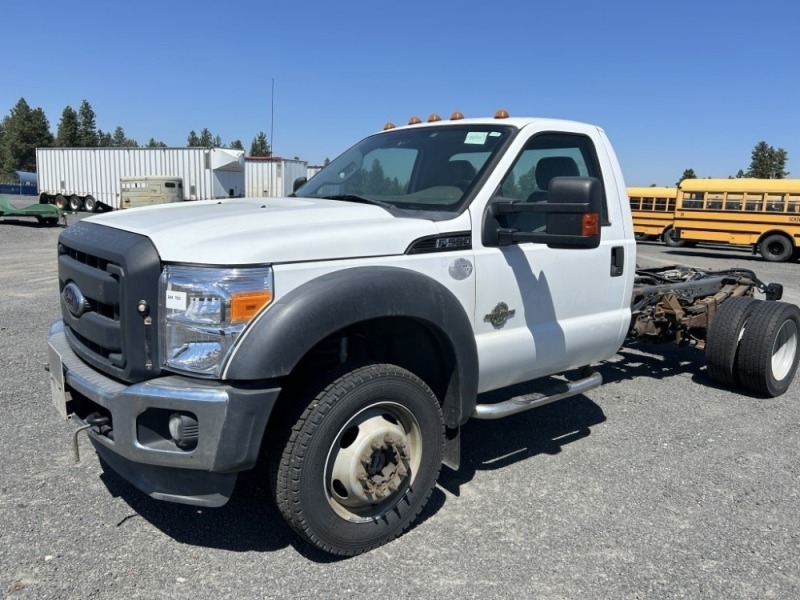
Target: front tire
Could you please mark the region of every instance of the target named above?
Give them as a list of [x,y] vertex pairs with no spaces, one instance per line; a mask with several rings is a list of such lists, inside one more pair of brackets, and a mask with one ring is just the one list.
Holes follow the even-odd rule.
[[677,237],[677,232],[671,227],[663,232],[662,239],[667,246],[672,247],[682,247],[686,245],[685,241],[681,240]]
[[307,541],[326,552],[346,556],[362,553],[394,539],[406,530],[423,509],[437,480],[443,456],[444,424],[439,402],[428,386],[409,371],[391,364],[370,364],[330,378],[311,388],[306,396],[308,402],[299,416],[286,418],[284,444],[272,453],[272,488],[277,506],[289,525]]

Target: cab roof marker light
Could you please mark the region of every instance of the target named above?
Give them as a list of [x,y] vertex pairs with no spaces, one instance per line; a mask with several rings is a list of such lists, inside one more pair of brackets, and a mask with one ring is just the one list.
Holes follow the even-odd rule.
[[464,114],[459,111],[455,111],[450,115],[450,120],[460,120],[464,119]]
[[413,116],[409,119],[408,124],[409,125],[414,125],[422,123],[422,122],[418,117],[414,116]]
[[390,122],[388,122],[384,125],[383,129],[384,131],[392,129],[396,128],[395,127],[394,123]]
[[495,113],[494,118],[497,119],[504,119],[509,118],[509,114],[506,110],[502,109],[500,109]]
[[441,121],[441,117],[436,113],[433,113],[428,117],[427,122],[436,122]]

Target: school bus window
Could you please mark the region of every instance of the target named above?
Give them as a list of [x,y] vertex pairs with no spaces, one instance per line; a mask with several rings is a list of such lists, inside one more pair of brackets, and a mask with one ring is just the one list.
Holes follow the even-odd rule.
[[641,197],[630,197],[629,200],[630,202],[630,206],[632,210],[639,210],[641,205]]
[[701,209],[703,206],[703,192],[689,192],[683,194],[683,207],[690,209]]
[[732,193],[728,192],[724,205],[726,210],[741,210],[742,208],[744,195],[741,193]]
[[642,199],[642,209],[645,210],[653,210],[653,198],[651,197],[647,197]]
[[667,209],[667,199],[663,198],[656,198],[655,201],[655,210],[662,211],[668,210]]
[[722,194],[709,194],[706,204],[706,208],[712,210],[718,210],[722,208]]
[[674,211],[676,207],[676,199],[674,198],[670,198],[669,200],[668,198],[667,211],[670,212],[674,212]]

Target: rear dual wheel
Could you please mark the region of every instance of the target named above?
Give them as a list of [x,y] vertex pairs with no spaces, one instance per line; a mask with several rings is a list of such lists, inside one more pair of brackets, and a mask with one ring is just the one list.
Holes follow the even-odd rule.
[[302,414],[286,417],[283,428],[284,438],[276,443],[271,452],[272,491],[278,508],[289,525],[308,542],[329,553],[340,555],[355,555],[381,545],[395,538],[407,529],[425,506],[438,476],[443,455],[444,425],[439,402],[428,386],[413,374],[397,366],[386,364],[371,364],[325,379],[308,390]]
[[792,304],[774,301],[768,302],[757,301],[750,298],[730,298],[720,307],[709,330],[706,345],[706,357],[709,376],[720,384],[731,387],[739,385],[759,395],[773,397],[783,394],[788,388],[794,378],[799,360],[798,350],[800,335],[800,308]]

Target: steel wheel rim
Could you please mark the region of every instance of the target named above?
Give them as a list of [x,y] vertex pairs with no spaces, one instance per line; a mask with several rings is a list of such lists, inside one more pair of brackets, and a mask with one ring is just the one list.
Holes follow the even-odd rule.
[[384,401],[371,405],[350,418],[337,434],[326,459],[323,484],[329,505],[339,517],[352,522],[369,522],[380,518],[395,507],[408,492],[419,469],[422,451],[422,433],[418,422],[409,409],[394,402]]
[[797,352],[798,340],[798,332],[796,323],[792,320],[787,320],[780,328],[773,344],[772,351],[771,364],[773,375],[777,381],[783,380],[790,372],[794,363]]

